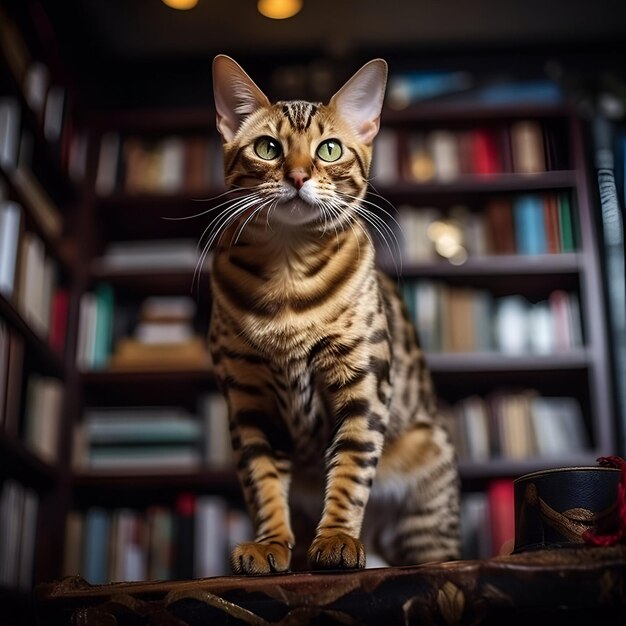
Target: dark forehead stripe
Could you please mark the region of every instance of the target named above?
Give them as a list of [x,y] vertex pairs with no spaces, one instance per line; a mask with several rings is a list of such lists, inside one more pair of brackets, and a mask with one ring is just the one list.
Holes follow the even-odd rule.
[[287,102],[279,102],[282,107],[283,112],[289,121],[293,129],[301,132],[306,131],[309,127],[313,118],[319,109],[319,105],[317,104],[304,101],[291,101]]

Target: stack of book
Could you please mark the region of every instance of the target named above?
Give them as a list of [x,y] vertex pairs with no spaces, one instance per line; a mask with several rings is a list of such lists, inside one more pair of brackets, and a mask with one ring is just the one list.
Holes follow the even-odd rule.
[[34,558],[37,542],[37,525],[39,500],[35,492],[23,486],[19,483],[11,479],[7,479],[0,485],[0,587],[15,588],[28,592],[32,591]]
[[583,346],[581,323],[578,299],[575,293],[556,290],[549,294],[548,299],[533,303],[520,295],[496,297],[486,290],[469,287],[455,287],[442,282],[424,279],[405,283],[403,290],[404,299],[418,330],[422,347],[429,352],[461,352],[494,351],[512,355],[523,354],[546,354],[566,352]]
[[76,511],[70,512],[67,519],[64,566],[64,575],[80,575],[93,584],[115,581],[185,579],[225,575],[231,572],[228,563],[230,551],[240,542],[250,540],[252,534],[247,515],[239,510],[230,508],[226,500],[219,497],[182,493],[172,506],[154,505],[144,510],[91,508],[84,512]]
[[574,252],[577,246],[576,229],[572,217],[569,193],[560,193],[544,192],[494,198],[473,210],[462,206],[457,206],[446,209],[404,206],[399,209],[403,258],[408,263],[428,263],[444,257],[451,258],[447,251],[448,239],[451,235],[465,252],[464,259],[469,256],[508,255],[533,255]]
[[579,403],[573,397],[546,397],[533,390],[526,390],[518,393],[495,392],[484,398],[473,395],[458,402],[450,409],[455,443],[460,457],[473,461],[487,461],[494,458],[523,459],[534,458],[565,458],[569,455],[587,453],[591,447]]
[[117,340],[109,364],[111,369],[124,370],[143,370],[208,369],[211,365],[205,338],[197,335],[193,325],[196,308],[195,303],[191,298],[178,296],[154,296],[144,300],[141,306],[133,337],[125,337]]
[[86,409],[82,422],[77,428],[74,449],[76,466],[81,469],[95,470],[138,471],[146,472],[167,470],[194,471],[202,466],[203,424],[199,418],[180,409],[164,407],[116,407],[112,408]]
[[217,140],[199,135],[181,136],[171,136],[155,139],[133,136],[122,137],[117,133],[107,133],[102,139],[96,182],[96,190],[101,195],[107,195],[117,191],[131,195],[144,194],[189,194],[205,192],[211,188],[220,188],[223,184],[222,161],[221,146]]
[[119,473],[146,473],[167,471],[196,471],[205,466],[217,469],[232,469],[232,449],[225,401],[221,394],[209,393],[199,398],[198,414],[194,414],[177,407],[126,407],[90,408],[85,411],[82,421],[76,426],[74,444],[74,464],[77,470],[88,471],[113,471]]

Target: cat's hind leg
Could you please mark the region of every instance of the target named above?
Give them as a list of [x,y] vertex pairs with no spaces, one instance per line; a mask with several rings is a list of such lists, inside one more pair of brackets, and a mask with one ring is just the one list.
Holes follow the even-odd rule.
[[444,429],[433,423],[423,423],[416,426],[403,435],[387,444],[381,457],[377,476],[372,495],[371,509],[366,517],[374,522],[373,542],[384,559],[391,565],[405,565],[457,559],[460,555],[459,512],[459,481],[453,447]]

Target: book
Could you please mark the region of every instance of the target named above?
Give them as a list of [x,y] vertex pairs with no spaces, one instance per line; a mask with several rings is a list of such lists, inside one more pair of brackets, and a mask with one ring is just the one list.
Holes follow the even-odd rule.
[[62,287],[56,289],[52,298],[50,317],[50,324],[49,343],[52,349],[62,356],[65,351],[69,309],[69,293],[68,289]]
[[95,307],[96,311],[95,315],[96,319],[93,331],[94,335],[93,344],[93,357],[91,363],[92,369],[102,369],[107,365],[112,350],[113,330],[114,300],[114,294],[111,285],[107,283],[100,283],[95,290]]
[[557,253],[561,252],[561,236],[559,220],[559,211],[557,195],[551,194],[545,194],[543,199],[544,203],[544,226],[546,242],[546,253]]
[[205,369],[209,370],[211,362],[205,338],[201,337],[195,337],[187,342],[176,344],[147,344],[132,338],[122,338],[117,343],[109,363],[110,369],[123,370],[142,370],[146,371],[190,369]]
[[502,165],[500,159],[500,150],[496,133],[487,129],[478,129],[471,132],[471,153],[472,173],[478,175],[489,175],[498,173],[502,171]]
[[0,293],[9,298],[13,295],[15,287],[16,272],[19,249],[20,234],[22,226],[22,212],[21,208],[17,203],[3,200],[0,204]]
[[24,592],[31,592],[33,585],[33,573],[37,542],[37,528],[39,508],[39,499],[36,493],[31,489],[24,489],[24,499],[20,527],[20,536],[18,562],[17,584],[18,588]]
[[512,295],[498,298],[495,304],[495,317],[494,321],[495,343],[499,350],[504,353],[513,355],[527,353],[529,344],[528,333],[528,324],[530,305],[526,299],[519,295]]
[[11,173],[17,168],[20,149],[21,127],[21,111],[16,98],[4,97],[0,99],[0,167],[7,173]]
[[544,207],[540,196],[533,194],[523,194],[516,197],[513,202],[513,210],[515,227],[516,247],[518,254],[526,254],[530,255],[541,254],[547,252],[544,213]]
[[459,151],[458,143],[456,134],[450,131],[444,130],[431,131],[427,137],[427,143],[429,151],[431,155],[434,171],[434,178],[442,182],[448,182],[457,178],[460,174]]
[[204,447],[206,464],[212,467],[223,468],[232,466],[234,462],[231,440],[230,428],[226,401],[222,394],[211,393],[203,396],[199,399],[199,414],[204,421],[205,442]]
[[164,506],[155,505],[148,508],[146,515],[148,528],[148,580],[166,580],[173,577],[173,542],[174,524],[172,511]]
[[228,545],[223,539],[228,536],[228,508],[226,502],[223,498],[212,496],[199,496],[196,502],[194,531],[193,566],[193,578],[201,578],[225,575],[229,572],[225,568],[229,554]]
[[485,210],[485,214],[489,236],[491,250],[496,254],[500,254],[511,255],[517,253],[516,239],[513,216],[513,208],[510,200],[505,198],[489,200]]
[[544,148],[543,131],[540,123],[533,120],[522,120],[513,123],[510,129],[511,143],[514,172],[529,174],[538,173],[546,171]]
[[467,560],[488,558],[492,556],[492,550],[490,542],[488,502],[486,494],[477,492],[471,492],[462,494],[461,501],[461,546],[462,558]]
[[572,215],[569,195],[561,192],[558,196],[558,215],[560,238],[560,246],[562,252],[572,252],[576,250],[576,240],[575,236],[573,215]]
[[191,493],[181,493],[176,499],[174,510],[175,535],[174,552],[174,573],[176,578],[183,580],[193,578],[194,574],[194,548],[195,528],[196,524],[194,519],[196,512],[196,496]]
[[10,333],[8,327],[0,317],[0,432],[4,430],[5,414],[5,403],[7,395],[7,391],[9,368]]
[[109,512],[100,507],[91,507],[86,511],[84,525],[84,539],[81,570],[85,579],[92,584],[103,584],[108,582],[109,554],[109,543],[111,524],[111,517]]
[[63,557],[62,576],[76,576],[82,573],[83,534],[84,518],[83,514],[74,510],[69,510],[66,516],[65,525],[64,552]]
[[17,438],[19,429],[19,420],[22,400],[23,378],[24,348],[24,343],[22,337],[14,333],[9,333],[9,351],[4,418],[4,433],[11,437]]
[[503,556],[511,553],[514,547],[515,531],[514,494],[513,481],[506,479],[498,479],[490,482],[487,490],[491,535],[492,556]]
[[63,385],[58,379],[31,374],[28,380],[25,401],[23,432],[22,437],[27,447],[45,461],[52,464],[58,460],[58,454],[59,436],[61,428],[61,415],[63,396]]
[[40,62],[32,62],[29,66],[25,74],[23,84],[23,90],[24,96],[29,106],[41,123],[43,119],[50,82],[50,73],[47,66]]

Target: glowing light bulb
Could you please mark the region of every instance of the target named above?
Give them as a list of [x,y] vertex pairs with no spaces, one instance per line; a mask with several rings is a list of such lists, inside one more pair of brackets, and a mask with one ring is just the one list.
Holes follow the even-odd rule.
[[188,10],[194,8],[197,4],[199,0],[162,0],[163,3],[171,8],[179,10]]
[[273,19],[285,19],[295,16],[301,9],[303,4],[302,0],[258,0],[257,8],[260,13],[266,17]]

